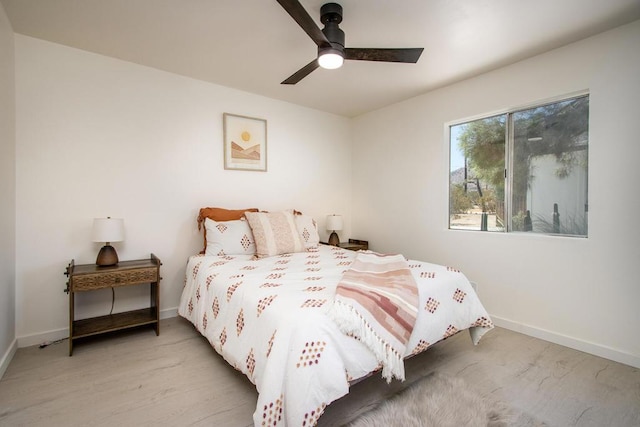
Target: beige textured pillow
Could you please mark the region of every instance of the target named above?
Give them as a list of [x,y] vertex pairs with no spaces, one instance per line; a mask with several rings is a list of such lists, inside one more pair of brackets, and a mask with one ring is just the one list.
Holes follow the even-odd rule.
[[256,256],[260,258],[282,254],[305,251],[305,247],[299,236],[294,218],[293,213],[289,211],[282,211],[278,212],[245,212],[245,216],[251,228],[256,246]]

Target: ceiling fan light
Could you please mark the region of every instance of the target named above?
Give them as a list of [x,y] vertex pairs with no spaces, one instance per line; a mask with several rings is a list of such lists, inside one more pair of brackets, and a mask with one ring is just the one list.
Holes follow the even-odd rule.
[[343,64],[344,60],[343,56],[338,53],[332,52],[322,53],[318,58],[318,62],[321,67],[327,69],[335,69],[340,68]]

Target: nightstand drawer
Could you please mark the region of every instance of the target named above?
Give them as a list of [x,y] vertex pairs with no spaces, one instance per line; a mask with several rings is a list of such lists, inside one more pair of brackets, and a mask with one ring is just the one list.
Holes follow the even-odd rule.
[[103,288],[146,283],[158,282],[158,268],[153,268],[147,268],[124,271],[119,271],[80,275],[74,276],[71,281],[70,285],[73,292],[94,290]]

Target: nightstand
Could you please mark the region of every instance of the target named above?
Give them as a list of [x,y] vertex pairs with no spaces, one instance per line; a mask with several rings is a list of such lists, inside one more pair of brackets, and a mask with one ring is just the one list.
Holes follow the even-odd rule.
[[368,241],[362,240],[353,239],[349,239],[348,242],[343,242],[339,244],[339,247],[350,250],[358,251],[359,250],[368,250]]
[[[126,261],[121,262],[114,266],[100,267],[95,264],[75,265],[73,259],[69,264],[64,274],[69,278],[65,292],[69,293],[69,356],[72,356],[74,341],[87,337],[101,334],[146,325],[152,325],[155,329],[156,335],[159,335],[159,289],[161,260],[152,253],[149,259]],[[75,320],[75,292],[85,292],[107,288],[138,285],[150,284],[150,306],[146,308],[80,320]]]

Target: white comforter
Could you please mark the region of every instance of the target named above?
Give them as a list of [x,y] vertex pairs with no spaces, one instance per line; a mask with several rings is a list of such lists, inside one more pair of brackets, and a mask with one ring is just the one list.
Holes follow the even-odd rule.
[[[349,381],[362,377],[377,369],[379,365],[374,355],[359,341],[342,333],[326,314],[334,299],[336,285],[355,257],[356,253],[335,247],[321,245],[307,252],[283,255],[258,260],[246,255],[215,257],[199,255],[190,258],[187,266],[185,284],[178,313],[192,322],[211,344],[231,365],[245,374],[256,386],[259,394],[257,407],[253,417],[256,426],[314,426],[327,404],[348,393]],[[416,261],[408,261],[419,288],[420,310],[407,350],[407,355],[423,351],[432,344],[468,327],[475,345],[484,333],[494,326],[464,275],[452,268]]]

